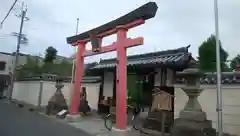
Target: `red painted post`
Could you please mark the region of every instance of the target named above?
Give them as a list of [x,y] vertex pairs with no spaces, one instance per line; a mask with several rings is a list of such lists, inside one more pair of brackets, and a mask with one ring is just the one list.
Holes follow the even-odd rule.
[[124,46],[127,42],[127,29],[121,26],[117,27],[117,48],[116,46],[117,54],[117,67],[116,71],[117,75],[116,86],[116,125],[117,129],[122,129],[122,130],[126,129],[127,119],[126,110],[127,102],[126,97],[127,99],[127,94],[126,89],[127,91],[126,81],[127,77],[126,68],[126,47]]
[[78,112],[78,106],[80,103],[80,99],[81,85],[84,72],[84,56],[86,43],[84,42],[79,42],[77,54],[76,58],[76,62],[75,79],[74,89],[72,94],[71,105],[70,110],[71,108],[71,114],[77,114]]
[[235,71],[238,72],[240,72],[240,62],[238,58],[236,61],[236,67]]

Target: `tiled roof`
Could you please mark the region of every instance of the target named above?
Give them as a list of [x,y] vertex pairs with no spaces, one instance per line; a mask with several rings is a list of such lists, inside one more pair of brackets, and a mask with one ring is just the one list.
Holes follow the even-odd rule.
[[[0,52],[0,54],[11,55],[9,56],[14,56],[16,52],[11,53],[5,52]],[[19,53],[19,56],[28,56],[30,54]]]
[[[61,80],[63,82],[70,82],[72,78],[73,77],[63,76],[59,76],[52,74],[45,74],[41,75],[38,75],[25,77],[17,80],[20,81],[39,81],[41,80],[46,81],[50,81],[54,82],[58,80]],[[82,80],[82,83],[96,83],[101,81],[101,77],[97,76],[87,76],[89,77],[84,76]]]
[[[35,55],[27,54],[23,53],[19,53],[19,56],[28,56],[35,57],[43,59],[42,57]],[[62,59],[71,60],[74,58],[68,57],[58,55],[57,54],[56,59]],[[7,52],[0,52],[0,54],[11,55],[11,56],[15,56],[16,52],[9,53]]]
[[[186,47],[184,47],[172,50],[161,51],[148,53],[144,54],[129,56],[127,58],[127,66],[148,65],[150,64],[161,65],[174,65],[183,64],[191,59],[191,55],[188,51],[189,46]],[[104,60],[102,60],[94,67],[91,69],[98,69],[111,68],[116,67],[116,58],[112,59]]]
[[[221,83],[224,84],[240,84],[240,72],[222,72],[222,78]],[[200,83],[202,84],[213,85],[217,83],[217,78],[216,73],[205,73],[204,76],[203,75],[200,79]],[[176,77],[176,83],[178,84],[182,84],[184,83],[184,79],[180,77]]]

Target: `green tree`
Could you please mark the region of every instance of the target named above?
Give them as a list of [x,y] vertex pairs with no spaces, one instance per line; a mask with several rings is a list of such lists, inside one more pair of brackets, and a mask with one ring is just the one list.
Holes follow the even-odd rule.
[[54,71],[55,67],[54,63],[49,62],[46,62],[41,66],[41,70],[42,74],[56,74],[56,72],[55,69]]
[[71,63],[67,61],[63,60],[63,61],[60,62],[62,63],[56,64],[55,65],[56,74],[62,76],[71,76],[72,72],[72,63]]
[[20,79],[24,77],[34,75],[38,75],[42,73],[41,67],[40,65],[40,61],[38,57],[32,57],[28,56],[27,59],[27,63],[18,67],[16,71],[16,75],[17,79]]
[[[46,49],[46,53],[44,61],[44,63],[41,62],[41,57],[37,56],[29,56],[27,59],[27,63],[17,68],[16,75],[18,79],[20,79],[27,76],[37,75],[46,74],[53,74],[61,76],[71,76],[72,70],[72,63],[68,61],[64,60],[63,60],[59,63],[53,63],[53,61],[56,57],[55,53],[58,51],[53,51],[57,49],[55,49],[50,48]],[[56,52],[54,53],[50,52],[52,51]],[[49,55],[50,54],[52,55]]]
[[231,70],[235,70],[237,65],[237,60],[239,60],[240,59],[240,55],[239,54],[231,60],[230,65]]
[[84,76],[101,76],[98,74],[102,73],[97,70],[92,70],[90,69],[96,65],[98,63],[95,62],[86,64],[85,63]]
[[53,62],[56,58],[57,54],[57,50],[53,47],[52,46],[48,47],[45,51],[45,55],[44,62],[47,63],[53,63]]
[[59,63],[44,63],[41,68],[42,72],[42,73],[49,74],[55,74],[61,76],[71,76],[72,68],[72,63],[70,63],[66,61],[62,60],[64,61],[62,61]]
[[[207,72],[215,72],[216,70],[216,39],[214,35],[211,35],[210,37],[201,44],[198,51],[199,55],[199,67],[202,71]],[[223,49],[220,41],[220,55],[221,65],[222,71],[228,71],[229,69],[227,65],[226,66],[226,61],[228,57],[228,53]]]

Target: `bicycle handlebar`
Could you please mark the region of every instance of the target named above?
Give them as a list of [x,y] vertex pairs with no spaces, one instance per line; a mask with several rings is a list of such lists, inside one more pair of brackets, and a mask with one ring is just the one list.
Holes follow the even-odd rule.
[[128,108],[135,108],[135,107],[131,105],[127,105]]

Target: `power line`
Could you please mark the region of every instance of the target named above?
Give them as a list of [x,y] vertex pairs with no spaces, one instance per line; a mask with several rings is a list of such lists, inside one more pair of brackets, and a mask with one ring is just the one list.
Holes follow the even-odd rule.
[[0,30],[2,27],[4,22],[7,18],[13,9],[13,8],[17,2],[19,0],[15,0],[13,4],[12,5],[4,18],[1,22],[0,25]]

